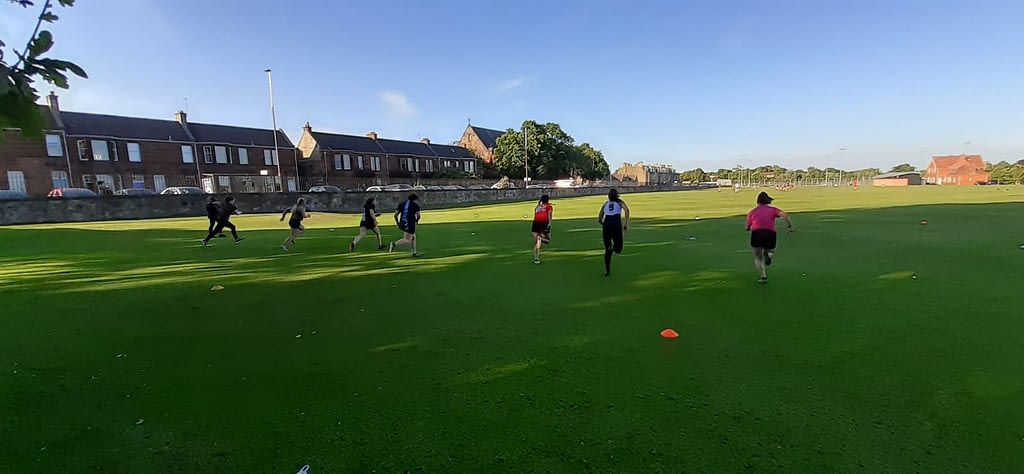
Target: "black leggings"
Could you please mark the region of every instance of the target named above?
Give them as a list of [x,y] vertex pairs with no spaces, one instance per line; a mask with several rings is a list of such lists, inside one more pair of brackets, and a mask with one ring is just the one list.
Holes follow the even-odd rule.
[[208,233],[212,233],[214,230],[217,224],[217,218],[215,217],[208,217],[209,221]]
[[214,238],[218,234],[222,232],[224,228],[230,229],[233,238],[238,240],[238,235],[236,231],[236,226],[228,220],[221,221],[217,221],[216,226],[210,230],[208,236],[204,240],[208,241]]
[[610,273],[611,260],[613,252],[617,254],[621,254],[623,247],[623,230],[620,220],[616,219],[611,222],[605,221],[602,231],[603,242],[605,247],[604,260],[606,273]]

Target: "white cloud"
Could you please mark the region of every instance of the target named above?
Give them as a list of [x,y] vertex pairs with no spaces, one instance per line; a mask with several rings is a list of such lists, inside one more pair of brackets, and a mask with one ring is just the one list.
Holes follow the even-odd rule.
[[497,86],[500,91],[506,91],[514,89],[519,87],[523,85],[526,81],[526,77],[520,77],[512,79],[506,80],[502,82]]
[[407,97],[400,93],[384,91],[380,93],[380,99],[389,110],[392,113],[399,116],[415,116],[419,112],[415,105],[409,101]]

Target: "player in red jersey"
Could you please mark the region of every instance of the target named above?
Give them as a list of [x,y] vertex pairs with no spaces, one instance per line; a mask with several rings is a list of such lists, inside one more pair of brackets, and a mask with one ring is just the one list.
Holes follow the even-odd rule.
[[553,207],[549,201],[549,195],[542,195],[535,208],[535,213],[532,225],[532,232],[534,239],[534,248],[535,264],[540,264],[540,253],[542,245],[550,242],[550,227],[553,214]]

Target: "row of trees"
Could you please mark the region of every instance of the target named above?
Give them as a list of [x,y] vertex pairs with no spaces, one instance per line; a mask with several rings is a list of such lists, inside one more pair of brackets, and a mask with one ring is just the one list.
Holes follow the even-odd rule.
[[998,181],[1004,184],[1012,184],[1010,183],[1024,184],[1024,160],[1020,160],[1015,163],[1011,163],[1004,161],[994,164],[988,164],[986,169],[990,174],[990,179]]
[[520,130],[509,129],[497,141],[497,146],[494,152],[494,166],[483,170],[485,176],[492,173],[517,178],[524,178],[528,165],[530,177],[545,180],[565,178],[599,179],[610,175],[610,169],[601,151],[596,149],[588,143],[576,144],[574,138],[567,133],[556,123],[539,123],[533,120],[524,122]]
[[843,170],[831,167],[823,168],[810,167],[806,169],[790,169],[777,165],[767,165],[752,168],[738,167],[731,169],[722,168],[715,171],[708,171],[698,168],[680,173],[680,182],[705,182],[726,179],[741,182],[751,181],[756,182],[762,182],[767,181],[778,182],[814,181],[863,179],[872,177],[880,173],[879,168],[868,168],[853,170]]

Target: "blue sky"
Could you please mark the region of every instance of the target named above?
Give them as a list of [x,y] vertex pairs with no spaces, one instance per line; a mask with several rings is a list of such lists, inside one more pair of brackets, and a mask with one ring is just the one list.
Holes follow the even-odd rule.
[[[73,80],[71,90],[59,92],[64,110],[171,118],[187,98],[191,121],[270,127],[265,69],[273,68],[278,124],[296,141],[306,120],[316,129],[361,135],[372,130],[388,138],[457,141],[470,117],[475,125],[501,129],[518,126],[525,119],[559,122],[573,137],[602,149],[613,168],[624,161],[669,162],[682,169],[775,163],[787,166],[888,167],[905,161],[922,167],[933,154],[981,152],[991,161],[1024,159],[1024,1],[865,0],[545,1],[378,0],[374,1],[165,0],[79,0],[73,9],[60,9],[53,56],[76,61],[90,73],[90,80]],[[20,44],[29,33],[33,14],[4,3],[0,5],[0,38]]]

